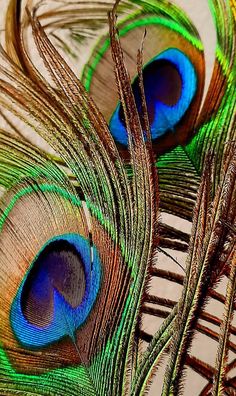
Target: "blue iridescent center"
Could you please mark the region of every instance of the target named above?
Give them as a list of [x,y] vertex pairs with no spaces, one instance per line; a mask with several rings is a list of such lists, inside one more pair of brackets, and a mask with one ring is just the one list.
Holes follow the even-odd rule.
[[[194,97],[197,87],[197,79],[194,67],[188,57],[179,50],[174,48],[170,48],[154,58],[144,67],[143,72],[144,89],[149,117],[151,132],[153,140],[164,135],[168,131],[173,131],[188,109]],[[110,120],[110,129],[116,141],[126,146],[128,142],[123,110],[120,102]],[[138,78],[136,77],[132,83],[132,87],[135,98],[138,111],[141,115],[141,101]]]
[[90,241],[77,234],[67,234],[50,239],[36,257],[31,265],[18,290],[13,302],[10,316],[12,328],[17,338],[22,345],[29,348],[40,348],[58,340],[65,336],[69,336],[73,337],[74,332],[86,321],[97,297],[99,290],[101,278],[101,265],[97,249],[93,246],[91,251]]

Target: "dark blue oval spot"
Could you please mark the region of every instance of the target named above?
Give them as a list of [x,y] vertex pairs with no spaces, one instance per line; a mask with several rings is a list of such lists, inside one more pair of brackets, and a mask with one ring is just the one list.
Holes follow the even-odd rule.
[[[148,110],[149,118],[150,123],[152,124],[155,118],[155,106],[156,102],[161,102],[169,106],[174,106],[180,98],[182,87],[182,82],[181,77],[176,66],[169,61],[160,59],[162,60],[156,60],[152,62],[145,67],[143,71],[143,78],[146,101],[147,106]],[[141,100],[140,93],[138,77],[137,79],[136,77],[132,85],[132,88],[136,102],[137,109],[140,115],[142,110],[141,105]],[[122,106],[120,106],[119,111],[119,117],[123,125],[125,126],[125,122],[123,110]]]
[[[165,51],[150,61],[143,69],[143,76],[144,88],[150,124],[151,132],[153,140],[164,135],[168,131],[173,131],[175,127],[184,115],[188,109],[196,92],[197,86],[197,80],[195,70],[191,62],[186,55],[179,50],[173,48]],[[128,140],[123,110],[120,102],[110,120],[110,130],[116,141],[123,145],[127,146]],[[132,87],[138,111],[142,118],[141,100],[138,80],[136,76],[132,84]]]
[[54,289],[58,292],[72,308],[78,307],[82,301],[85,291],[86,282],[85,278],[84,265],[80,254],[73,244],[63,239],[50,242],[39,255],[35,261],[33,266],[28,275],[24,284],[21,295],[21,305],[23,314],[29,323],[36,325],[40,327],[44,327],[50,323],[53,317],[54,300],[53,302]]
[[55,342],[65,336],[73,337],[75,332],[87,319],[92,309],[97,297],[100,288],[101,278],[101,264],[98,252],[95,246],[90,246],[90,241],[77,234],[65,234],[51,239],[43,247],[35,258],[25,276],[22,280],[12,304],[10,316],[10,320],[13,331],[20,344],[27,348],[40,348]]

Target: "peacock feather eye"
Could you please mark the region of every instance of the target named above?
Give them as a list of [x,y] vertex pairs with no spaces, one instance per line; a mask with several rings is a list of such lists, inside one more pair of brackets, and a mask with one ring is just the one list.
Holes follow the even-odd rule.
[[65,336],[69,336],[73,337],[74,333],[86,320],[92,308],[98,294],[101,278],[101,267],[97,249],[93,247],[93,259],[91,259],[91,249],[89,241],[78,235],[74,234],[69,234],[56,237],[46,243],[44,247],[36,257],[27,273],[18,290],[11,309],[11,322],[13,330],[21,345],[30,348],[40,348],[51,343],[56,341]]
[[[162,136],[167,132],[171,131],[175,132],[176,125],[179,123],[191,104],[197,89],[197,79],[196,72],[193,65],[186,55],[178,49],[170,48],[157,56],[144,66],[143,71],[143,80],[145,96],[150,125],[152,139],[155,140]],[[124,113],[121,104],[118,105],[110,121],[110,129],[116,141],[124,146],[128,146],[128,137],[125,125]],[[136,77],[132,84],[132,88],[140,118],[142,113],[141,98],[138,78]]]
[[[110,332],[111,336],[119,325],[123,306],[127,297],[128,286],[131,280],[129,267],[125,264],[121,265],[123,260],[120,248],[114,244],[114,236],[107,232],[110,224],[105,225],[102,213],[87,199],[87,204],[91,206],[90,225],[93,230],[92,241],[88,224],[88,216],[81,201],[66,176],[57,169],[49,168],[48,173],[53,169],[52,178],[64,179],[64,183],[41,180],[41,182],[25,181],[10,190],[2,207],[3,214],[0,218],[1,236],[0,260],[2,268],[7,269],[6,277],[0,278],[0,298],[5,310],[0,310],[0,332],[6,334],[2,339],[10,363],[18,372],[39,373],[61,367],[83,363],[89,365],[92,359],[97,356],[101,347]],[[119,301],[119,296],[116,292],[117,285],[123,287],[123,300]],[[27,360],[23,357],[26,352],[31,354],[30,370]],[[117,279],[114,287],[109,286],[110,278]],[[18,357],[14,359],[16,350]],[[105,314],[106,320],[101,321]],[[109,298],[106,297],[109,289]],[[14,224],[13,230],[10,224]]]
[[[66,303],[73,308],[77,307],[81,302],[84,296],[85,288],[85,279],[84,266],[79,253],[74,246],[67,241],[61,238],[61,239],[50,242],[39,254],[36,260],[34,261],[22,288],[21,299],[20,304],[22,312],[26,320],[37,327],[44,327],[52,321],[53,311],[53,295],[57,290],[64,298]],[[38,321],[35,316],[36,312],[38,313]]]
[[[154,5],[141,2],[143,8],[138,12],[131,12],[129,17],[118,20],[119,33],[121,38],[121,43],[127,68],[131,78],[133,92],[139,114],[142,114],[139,84],[137,73],[137,53],[143,38],[144,31],[146,30],[143,48],[143,76],[144,90],[151,132],[154,154],[158,156],[169,151],[179,145],[186,145],[192,137],[199,124],[198,116],[202,99],[205,77],[205,67],[203,46],[197,31],[193,27],[187,26],[184,16],[178,13],[174,8],[166,7],[164,14],[161,4]],[[117,144],[120,153],[124,159],[129,161],[127,134],[122,106],[117,95],[110,48],[109,33],[101,37],[83,70],[82,81],[100,108],[109,124],[113,136]]]

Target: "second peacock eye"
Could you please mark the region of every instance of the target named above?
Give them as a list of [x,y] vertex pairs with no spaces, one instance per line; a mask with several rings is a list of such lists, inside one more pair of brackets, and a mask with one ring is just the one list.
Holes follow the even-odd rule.
[[11,307],[11,321],[12,329],[20,344],[31,349],[43,347],[57,341],[66,336],[73,338],[77,329],[85,323],[97,298],[99,292],[101,279],[101,265],[99,255],[95,246],[91,247],[89,240],[78,234],[64,234],[55,237],[47,241],[35,258],[24,278],[17,292]]
[[65,240],[61,239],[52,242],[47,245],[39,255],[35,261],[27,277],[22,290],[21,299],[21,305],[23,313],[28,322],[39,327],[43,327],[49,324],[53,317],[54,305],[54,295],[55,291],[59,293],[72,308],[76,308],[81,303],[85,293],[86,282],[83,262],[80,254],[73,244]]
[[[154,140],[162,136],[168,131],[173,131],[188,109],[196,92],[197,84],[196,73],[194,67],[188,57],[181,51],[174,48],[170,48],[157,56],[144,66],[143,71],[143,77],[144,89],[147,106],[152,137]],[[124,113],[120,102],[110,120],[110,129],[116,141],[121,144],[126,146],[128,144]],[[132,83],[132,87],[138,111],[141,117],[142,112],[139,84],[137,76]]]

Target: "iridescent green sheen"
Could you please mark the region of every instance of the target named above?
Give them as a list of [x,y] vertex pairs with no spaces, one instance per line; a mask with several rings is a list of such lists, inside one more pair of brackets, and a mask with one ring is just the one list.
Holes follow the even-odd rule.
[[[168,21],[160,17],[151,16],[133,21],[128,21],[132,18],[129,16],[128,20],[123,20],[119,29],[120,38],[122,37],[132,30],[138,27],[146,26],[151,25],[160,25],[168,28],[178,33],[191,43],[197,48],[202,51],[203,47],[201,41],[196,38],[192,35],[185,29],[178,24],[174,22],[168,20]],[[96,48],[96,53],[93,60],[93,56],[92,58],[91,64],[84,68],[82,78],[85,88],[89,91],[94,72],[97,66],[106,52],[110,46],[110,38],[100,40],[102,44],[98,43],[98,51]],[[136,14],[132,17],[139,17]]]

